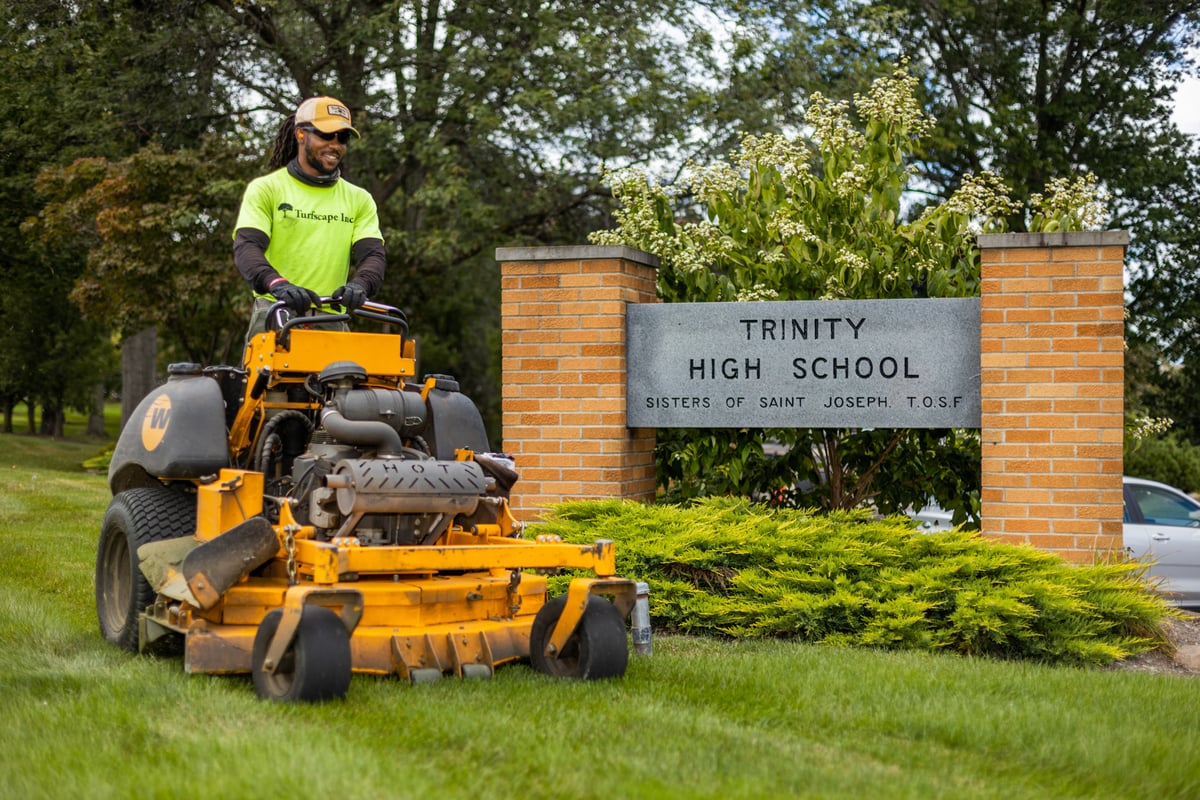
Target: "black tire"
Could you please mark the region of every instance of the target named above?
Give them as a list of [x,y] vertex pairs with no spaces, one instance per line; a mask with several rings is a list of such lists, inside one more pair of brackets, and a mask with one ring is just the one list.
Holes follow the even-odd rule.
[[100,632],[106,640],[126,650],[137,651],[139,647],[138,616],[155,600],[155,592],[139,569],[136,549],[145,544],[195,534],[196,499],[188,494],[163,487],[131,489],[117,494],[110,503],[102,524],[98,545],[95,575],[95,599]]
[[339,616],[331,610],[322,606],[309,605],[304,608],[295,637],[273,675],[263,669],[267,649],[283,615],[282,609],[275,609],[267,613],[260,624],[253,643],[252,662],[253,682],[259,698],[281,702],[318,702],[344,697],[349,687],[352,673],[350,635]]
[[624,676],[628,662],[628,647],[624,620],[613,604],[596,595],[591,595],[578,627],[558,654],[552,658],[545,655],[545,646],[566,604],[567,596],[561,595],[548,601],[535,617],[530,633],[530,661],[539,672],[558,677],[589,679],[601,679]]

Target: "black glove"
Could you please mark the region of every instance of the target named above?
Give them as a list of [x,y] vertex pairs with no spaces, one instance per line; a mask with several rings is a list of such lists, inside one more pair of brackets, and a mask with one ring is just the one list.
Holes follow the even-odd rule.
[[367,291],[360,285],[352,281],[334,291],[331,300],[344,306],[347,311],[352,311],[362,306],[367,299]]
[[310,307],[319,303],[320,298],[317,293],[309,289],[285,281],[272,286],[269,290],[277,300],[285,303],[290,310],[299,315],[308,311]]

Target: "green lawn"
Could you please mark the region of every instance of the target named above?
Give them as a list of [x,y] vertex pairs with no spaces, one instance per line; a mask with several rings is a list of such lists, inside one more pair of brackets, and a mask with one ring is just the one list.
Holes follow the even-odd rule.
[[108,496],[104,478],[76,467],[102,444],[5,435],[0,439],[0,787],[12,798],[308,798],[674,798],[847,797],[894,798],[1200,798],[1200,756],[1194,755],[1200,679],[1135,672],[1072,669],[918,654],[823,648],[787,641],[734,642],[658,635],[652,657],[634,657],[624,680],[599,683],[558,682],[521,665],[502,667],[491,681],[405,685],[394,679],[355,678],[345,701],[313,707],[260,703],[246,678],[184,675],[180,660],[130,656],[101,641],[94,616],[92,575],[95,541]]

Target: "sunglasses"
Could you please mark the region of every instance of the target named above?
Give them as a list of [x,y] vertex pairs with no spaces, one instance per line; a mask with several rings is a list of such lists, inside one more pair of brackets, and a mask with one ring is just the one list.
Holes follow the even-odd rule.
[[339,144],[346,145],[350,140],[351,132],[345,129],[332,133],[326,133],[310,126],[304,126],[300,129],[310,133],[325,141],[337,140]]

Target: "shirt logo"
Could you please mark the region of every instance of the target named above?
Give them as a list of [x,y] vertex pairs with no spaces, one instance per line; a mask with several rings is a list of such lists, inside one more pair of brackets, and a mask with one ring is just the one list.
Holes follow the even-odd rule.
[[291,204],[284,202],[279,205],[277,209],[284,220],[291,218],[330,223],[337,222],[351,224],[355,223],[355,218],[343,212],[335,213],[320,213],[295,209]]

